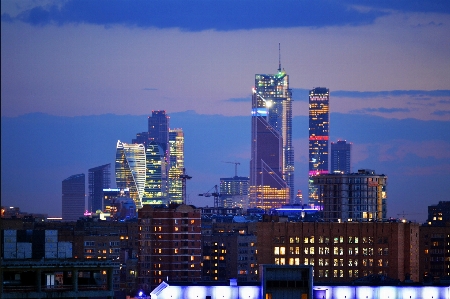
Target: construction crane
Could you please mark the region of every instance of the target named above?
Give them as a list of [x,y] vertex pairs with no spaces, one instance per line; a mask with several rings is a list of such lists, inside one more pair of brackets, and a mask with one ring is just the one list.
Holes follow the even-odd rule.
[[185,168],[183,168],[183,172],[179,177],[182,181],[182,200],[183,204],[186,204],[186,181],[193,178],[185,173]]
[[241,164],[238,162],[233,162],[225,161],[221,161],[224,163],[228,163],[235,164],[235,177],[237,177],[237,166]]
[[[205,193],[199,194],[199,196],[209,197],[213,196],[214,198],[214,208],[218,208],[219,204],[219,199],[221,195],[219,194],[218,190],[218,186],[216,185],[213,187]],[[214,192],[211,193],[211,192],[214,188]]]

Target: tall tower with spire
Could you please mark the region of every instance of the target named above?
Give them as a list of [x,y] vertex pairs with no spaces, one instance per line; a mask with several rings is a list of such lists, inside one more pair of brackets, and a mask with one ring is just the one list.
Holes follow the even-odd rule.
[[255,85],[252,96],[252,137],[250,171],[250,190],[249,201],[250,207],[260,207],[264,209],[276,208],[293,201],[294,197],[294,149],[292,143],[292,95],[289,85],[289,77],[281,66],[280,44],[279,47],[279,66],[277,74],[255,74]]

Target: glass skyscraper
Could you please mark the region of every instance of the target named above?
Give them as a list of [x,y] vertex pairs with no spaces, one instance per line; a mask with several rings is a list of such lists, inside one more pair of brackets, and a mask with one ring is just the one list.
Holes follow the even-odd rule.
[[146,178],[146,157],[145,146],[142,144],[130,144],[124,143],[119,140],[117,143],[116,149],[115,172],[116,184],[119,189],[129,189],[129,195],[135,201],[137,209],[142,208],[142,200],[144,193],[144,189]]
[[169,122],[170,118],[163,109],[157,111],[152,111],[152,116],[148,116],[148,137],[149,141],[155,141],[159,145],[160,145],[163,150],[166,159],[168,155],[169,131]]
[[331,166],[330,173],[336,173],[349,174],[351,171],[351,151],[352,143],[348,143],[344,140],[340,140],[335,143],[331,141],[331,149],[330,166]]
[[324,174],[328,173],[328,161],[329,129],[329,89],[320,87],[310,90],[309,95],[309,182],[308,186],[309,196],[309,206],[321,209],[321,205],[318,201],[317,187],[314,186],[313,181],[313,177],[320,174]]
[[166,167],[163,149],[156,142],[152,141],[146,146],[146,176],[145,180],[144,193],[142,201],[143,204],[166,204],[166,171]]
[[89,198],[89,207],[88,207],[91,212],[95,212],[98,210],[104,211],[103,194],[103,189],[110,188],[110,171],[111,163],[92,168],[88,170],[88,176]]
[[182,129],[178,128],[174,129],[169,129],[169,146],[168,179],[168,192],[169,202],[172,203],[183,204],[183,194],[182,181],[180,177],[183,173],[184,165],[184,134]]
[[62,217],[64,221],[77,221],[81,217],[83,217],[85,209],[85,174],[77,174],[69,177],[62,181]]
[[292,95],[289,86],[289,78],[285,71],[281,69],[281,63],[277,73],[269,75],[261,74],[255,74],[255,86],[252,97],[252,137],[250,171],[250,192],[249,201],[250,207],[259,207],[265,209],[277,208],[290,203],[294,197],[294,150],[292,144]]

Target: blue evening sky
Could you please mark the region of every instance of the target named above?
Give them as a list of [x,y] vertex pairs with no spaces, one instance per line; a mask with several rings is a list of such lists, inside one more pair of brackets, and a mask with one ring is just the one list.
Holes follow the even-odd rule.
[[331,140],[345,139],[353,143],[353,170],[369,168],[388,175],[388,216],[395,217],[404,213],[420,221],[425,221],[427,206],[449,198],[450,162],[450,3],[446,1],[378,1],[374,0],[314,1],[123,1],[89,0],[67,1],[37,0],[22,1],[4,0],[1,4],[1,43],[2,205],[15,205],[28,212],[43,212],[57,216],[61,214],[61,181],[71,175],[105,163],[114,163],[114,152],[117,139],[130,143],[135,133],[146,130],[146,117],[153,110],[165,110],[171,117],[171,127],[182,127],[186,132],[186,169],[193,178],[187,185],[191,203],[199,205],[212,204],[197,196],[218,183],[220,177],[234,175],[234,166],[223,161],[240,161],[239,175],[248,175],[250,152],[250,96],[255,73],[275,73],[278,67],[278,44],[281,43],[281,64],[289,75],[294,101],[294,138],[296,169],[296,188],[306,193],[308,90],[314,87],[330,88]]

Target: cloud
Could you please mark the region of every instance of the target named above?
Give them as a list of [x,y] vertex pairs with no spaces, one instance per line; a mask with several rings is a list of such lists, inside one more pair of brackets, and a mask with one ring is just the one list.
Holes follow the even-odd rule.
[[439,110],[435,111],[431,114],[441,116],[447,115],[450,115],[450,110]]
[[239,103],[246,103],[251,102],[251,97],[249,94],[249,97],[239,98],[231,98],[224,101],[230,102]]
[[431,22],[430,22],[426,24],[422,24],[420,23],[413,27],[419,28],[428,27],[438,27],[443,26],[443,23],[442,22],[438,23],[436,23],[433,21]]
[[12,23],[14,21],[13,17],[12,17],[8,14],[2,14],[1,17],[1,22]]
[[406,112],[410,112],[410,109],[404,108],[388,108],[380,107],[378,108],[366,108],[357,110],[353,110],[349,112],[352,113],[371,113],[375,112],[382,113],[389,113]]
[[423,97],[443,97],[450,96],[450,90],[428,90],[430,91],[422,90],[403,90],[381,91],[351,91],[339,90],[337,91],[330,91],[330,94],[334,97],[358,98],[365,99],[370,98],[370,99],[374,98],[383,97],[398,97],[402,96],[419,97],[424,100],[429,99]]
[[405,12],[425,12],[450,13],[450,6],[447,0],[421,1],[399,0],[394,1],[384,0],[346,0],[347,4],[352,3],[355,5],[368,7],[372,9],[389,10],[393,10]]
[[433,158],[439,160],[448,161],[450,158],[450,143],[440,140],[415,141],[409,140],[398,140],[389,144],[380,144],[379,147],[380,148],[379,157],[380,161],[393,161],[404,160],[407,156],[411,154],[418,158]]
[[171,28],[179,28],[189,31],[215,30],[222,31],[263,28],[318,27],[351,25],[353,26],[372,23],[379,17],[389,13],[378,10],[370,9],[362,11],[355,9],[352,5],[335,1],[320,0],[316,1],[288,1],[280,2],[251,0],[245,1],[232,0],[224,1],[194,0],[172,1],[153,1],[141,0],[131,1],[109,0],[69,0],[63,4],[55,2],[55,4],[46,6],[36,6],[23,11],[14,17],[7,13],[2,14],[2,20],[9,21],[13,19],[37,26],[43,26],[51,24],[63,25],[70,23],[80,24],[84,23],[109,26],[114,25],[122,25],[142,27]]

